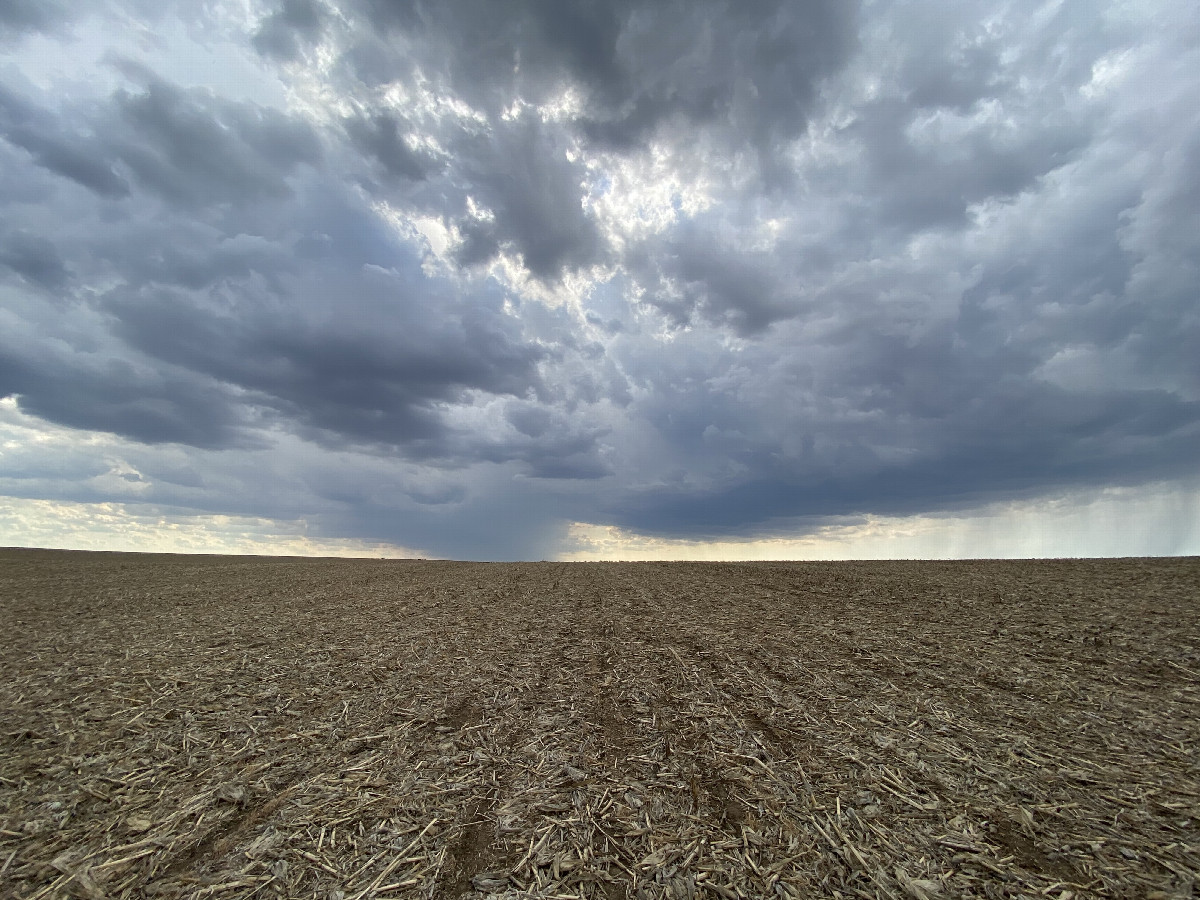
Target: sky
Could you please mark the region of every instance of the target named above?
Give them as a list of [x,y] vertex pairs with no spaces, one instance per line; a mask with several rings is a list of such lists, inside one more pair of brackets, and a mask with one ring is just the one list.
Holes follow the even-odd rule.
[[911,0],[612,0],[0,0],[0,546],[505,559],[1004,557],[1200,554],[1200,8],[1190,0],[1122,2]]

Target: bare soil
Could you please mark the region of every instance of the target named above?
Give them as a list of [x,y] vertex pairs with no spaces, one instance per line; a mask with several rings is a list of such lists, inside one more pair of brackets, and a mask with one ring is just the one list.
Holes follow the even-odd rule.
[[209,897],[636,898],[1191,897],[1200,865],[1200,559],[724,564],[508,564],[134,555],[0,550],[0,896],[26,898]]

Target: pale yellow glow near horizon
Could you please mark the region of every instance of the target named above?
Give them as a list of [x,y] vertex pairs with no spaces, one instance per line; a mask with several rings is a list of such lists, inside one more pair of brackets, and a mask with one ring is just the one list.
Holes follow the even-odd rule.
[[[1108,489],[1057,498],[999,504],[953,514],[898,517],[868,516],[843,519],[806,534],[777,534],[739,540],[685,540],[641,535],[612,526],[574,522],[566,527],[561,551],[552,557],[560,561],[649,560],[800,560],[1008,558],[1200,555],[1200,488],[1162,484],[1139,488]],[[306,522],[243,516],[195,515],[171,511],[150,511],[133,503],[85,503],[0,497],[0,545],[83,550],[363,558],[437,558],[427,551],[381,542],[308,536]]]
[[848,518],[800,536],[775,535],[748,539],[712,540],[685,540],[639,535],[613,526],[573,523],[568,530],[568,549],[557,557],[563,561],[638,560],[799,560],[1009,558],[1041,558],[1200,555],[1200,490],[1176,485],[1155,485],[1141,488],[1114,488],[1050,499],[996,504],[955,514]]
[[305,523],[244,516],[143,514],[122,503],[83,503],[0,497],[0,546],[103,551],[243,555],[367,558],[413,558],[426,555],[390,544],[344,539],[315,538],[304,535]]

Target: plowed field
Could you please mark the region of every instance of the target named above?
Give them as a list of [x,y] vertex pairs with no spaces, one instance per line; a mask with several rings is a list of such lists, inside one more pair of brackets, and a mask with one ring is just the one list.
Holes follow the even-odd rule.
[[711,564],[516,564],[155,556],[0,550],[0,896],[73,897],[567,898],[902,897],[1191,897],[1200,858],[1200,560]]

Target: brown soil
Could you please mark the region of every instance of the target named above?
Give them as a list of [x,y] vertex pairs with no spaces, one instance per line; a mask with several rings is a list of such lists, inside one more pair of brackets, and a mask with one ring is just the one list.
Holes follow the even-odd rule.
[[0,897],[160,897],[481,898],[904,897],[1191,897],[1200,858],[1200,560],[770,564],[483,564],[133,555],[0,550]]

